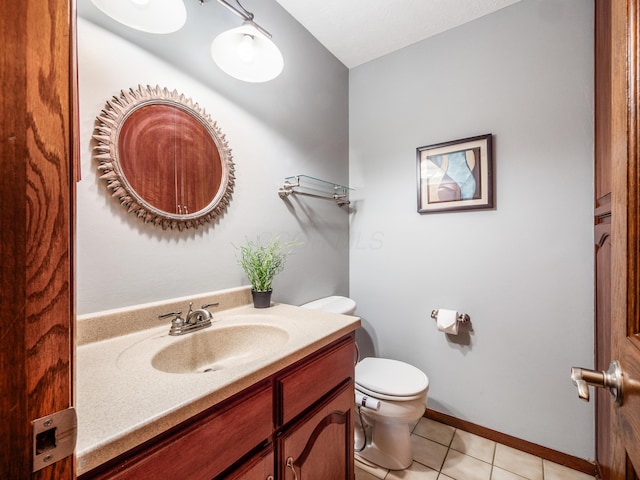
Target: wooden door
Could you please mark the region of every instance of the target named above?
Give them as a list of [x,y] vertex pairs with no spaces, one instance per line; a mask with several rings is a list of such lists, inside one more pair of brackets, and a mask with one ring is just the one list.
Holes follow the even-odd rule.
[[0,55],[0,75],[2,90],[0,97],[0,308],[2,314],[2,330],[0,334],[0,446],[0,479],[50,479],[63,480],[73,478],[73,457],[68,457],[32,474],[32,432],[31,421],[68,408],[71,404],[71,329],[73,316],[72,237],[74,190],[72,158],[76,156],[72,88],[74,75],[73,38],[73,2],[66,0],[1,0],[0,5],[0,36],[3,51]]
[[611,359],[619,359],[623,373],[623,402],[621,406],[614,408],[613,429],[615,440],[612,459],[612,479],[638,479],[640,474],[640,280],[640,114],[640,55],[639,48],[640,18],[640,0],[614,0],[612,11],[612,142],[612,270],[611,301]]
[[596,456],[604,480],[638,480],[640,471],[640,219],[640,146],[638,141],[640,125],[639,57],[640,0],[596,0],[596,228],[596,370],[607,370],[609,361],[618,360],[622,371],[622,393],[620,405],[614,403],[611,396],[604,390],[597,392],[596,427]]

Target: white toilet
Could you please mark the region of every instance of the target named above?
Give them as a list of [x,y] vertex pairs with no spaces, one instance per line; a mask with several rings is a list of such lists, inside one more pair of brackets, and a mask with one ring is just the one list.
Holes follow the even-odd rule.
[[[368,357],[359,361],[355,368],[355,383],[356,395],[362,402],[356,403],[355,446],[356,455],[372,463],[385,468],[397,470],[408,468],[414,459],[410,440],[411,427],[423,414],[426,407],[429,382],[428,377],[420,370],[413,366],[403,362],[391,359]],[[352,299],[339,296],[330,296],[302,305],[302,307],[335,313],[351,315],[355,312],[356,304]],[[370,407],[363,406],[363,397]]]

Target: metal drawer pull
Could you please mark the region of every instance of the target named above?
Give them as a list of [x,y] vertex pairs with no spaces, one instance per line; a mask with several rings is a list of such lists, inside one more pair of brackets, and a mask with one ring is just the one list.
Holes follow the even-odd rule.
[[294,461],[293,457],[289,457],[286,461],[286,466],[290,468],[293,474],[293,480],[298,480],[297,477],[297,475],[294,466]]

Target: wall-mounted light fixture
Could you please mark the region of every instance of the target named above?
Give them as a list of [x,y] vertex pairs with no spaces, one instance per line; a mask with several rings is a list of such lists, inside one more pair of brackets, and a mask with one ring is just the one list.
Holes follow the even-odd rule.
[[187,16],[183,0],[92,0],[93,4],[104,13],[115,20],[131,28],[148,33],[161,34],[171,33],[177,31],[185,24]]
[[211,54],[215,62],[224,72],[237,79],[248,82],[265,82],[271,80],[279,75],[283,69],[284,63],[282,54],[276,45],[272,42],[270,33],[253,21],[255,15],[248,11],[236,0],[238,7],[233,6],[226,0],[217,0],[222,4],[239,16],[244,20],[242,26],[223,32],[214,39],[211,46]]
[[[222,33],[215,38],[211,45],[211,56],[218,67],[230,76],[246,82],[266,82],[278,76],[283,69],[284,63],[281,52],[271,39],[271,34],[253,20],[255,15],[248,11],[236,0],[237,7],[226,0],[217,1],[245,20],[241,26]],[[96,7],[113,19],[131,28],[145,32],[159,34],[171,33],[177,31],[185,24],[187,15],[183,0],[91,0]],[[198,0],[201,5],[207,0]]]

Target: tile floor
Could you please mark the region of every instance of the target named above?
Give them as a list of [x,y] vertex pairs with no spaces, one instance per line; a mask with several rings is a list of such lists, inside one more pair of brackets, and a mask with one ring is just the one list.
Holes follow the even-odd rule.
[[391,471],[367,464],[356,458],[356,480],[521,480],[594,480],[594,477],[478,436],[422,417],[414,428],[411,438],[414,451],[414,463],[405,471]]

